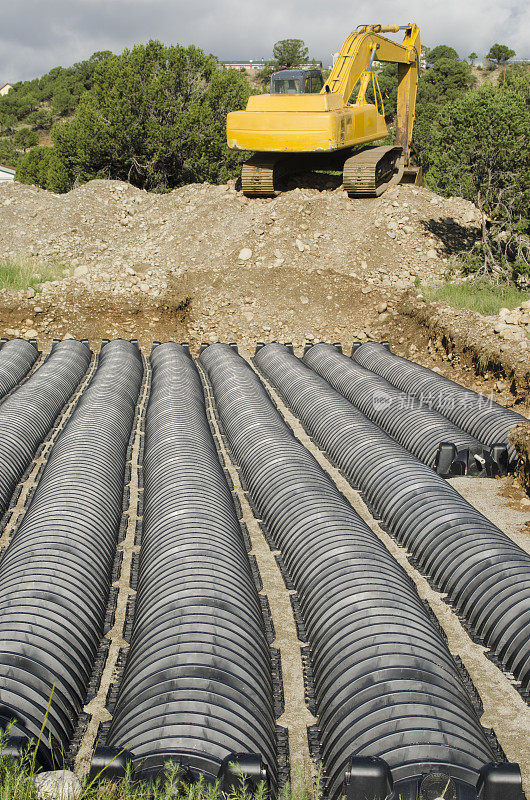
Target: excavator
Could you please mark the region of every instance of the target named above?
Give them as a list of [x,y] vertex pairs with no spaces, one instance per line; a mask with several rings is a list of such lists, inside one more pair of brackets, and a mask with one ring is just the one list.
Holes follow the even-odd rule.
[[[230,148],[250,151],[254,154],[243,166],[241,178],[243,193],[250,197],[276,196],[284,178],[302,172],[316,170],[343,170],[343,188],[350,197],[377,197],[391,186],[401,182],[421,184],[421,168],[414,166],[412,137],[421,48],[419,27],[412,23],[404,26],[361,25],[346,38],[328,78],[325,83],[319,70],[283,70],[272,75],[270,93],[250,97],[246,109],[229,113],[227,119],[227,141]],[[374,61],[398,63],[398,94],[395,144],[390,146],[368,146],[372,142],[388,137],[383,100],[378,84]],[[396,43],[382,34],[405,31],[402,43]],[[371,83],[374,103],[367,100],[367,91]]]

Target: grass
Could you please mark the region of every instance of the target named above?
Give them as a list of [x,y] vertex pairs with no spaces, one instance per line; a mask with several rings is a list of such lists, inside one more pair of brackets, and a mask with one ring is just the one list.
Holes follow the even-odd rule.
[[525,301],[530,300],[530,292],[521,291],[512,286],[499,286],[484,282],[480,283],[466,282],[461,284],[448,282],[440,286],[419,286],[425,300],[441,302],[458,309],[470,309],[482,315],[489,316],[498,314],[499,310],[504,307],[512,309],[518,307]]
[[[163,775],[153,784],[134,782],[129,769],[123,779],[111,782],[96,778],[90,781],[86,777],[82,783],[82,791],[79,800],[169,800],[252,800],[268,800],[268,794],[264,783],[260,783],[255,790],[251,793],[242,775],[237,787],[229,792],[223,792],[218,784],[209,784],[201,780],[194,783],[184,783],[181,778],[177,764],[168,761]],[[5,756],[4,752],[9,740],[11,725],[4,731],[0,730],[0,800],[37,800],[37,793],[34,783],[34,777],[39,771],[36,765],[37,750],[44,730],[49,710],[49,704],[37,743],[27,748],[20,759]],[[318,770],[315,782],[302,771],[295,768],[292,783],[286,785],[278,796],[278,800],[321,800],[321,770]],[[57,771],[68,767],[56,765]]]
[[0,258],[0,288],[5,289],[17,290],[26,289],[30,287],[35,288],[39,284],[62,277],[66,269],[63,263],[52,260],[43,261],[27,256]]

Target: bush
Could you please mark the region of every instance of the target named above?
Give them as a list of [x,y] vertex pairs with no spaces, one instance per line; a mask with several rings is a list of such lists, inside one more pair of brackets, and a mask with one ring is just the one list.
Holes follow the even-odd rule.
[[446,196],[459,195],[476,203],[483,212],[482,239],[474,251],[477,258],[469,262],[469,270],[489,274],[499,279],[517,279],[530,275],[530,152],[528,145],[530,134],[530,72],[516,72],[498,87],[488,84],[445,105],[439,112],[433,124],[428,154],[430,166],[425,182],[431,189]]
[[152,41],[101,62],[94,73],[94,87],[83,95],[75,119],[56,125],[52,131],[56,158],[68,185],[98,177],[121,179],[148,190],[165,190],[194,181],[223,182],[239,173],[242,155],[226,148],[226,116],[229,111],[244,108],[252,91],[245,76],[234,70],[220,70],[217,60],[195,47],[165,46],[158,42]]
[[54,148],[40,146],[33,148],[21,157],[16,168],[15,179],[22,183],[33,184],[57,193],[68,191],[71,186],[70,177],[57,155]]

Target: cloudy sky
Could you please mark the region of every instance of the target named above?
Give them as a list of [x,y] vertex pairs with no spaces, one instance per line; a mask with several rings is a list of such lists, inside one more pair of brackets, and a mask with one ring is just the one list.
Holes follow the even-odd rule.
[[360,0],[336,0],[332,3],[315,0],[0,0],[1,19],[0,42],[0,84],[35,77],[58,65],[67,66],[105,48],[119,53],[126,47],[155,37],[166,43],[195,44],[223,59],[270,58],[273,42],[283,38],[302,38],[307,42],[312,55],[327,65],[349,31],[361,23],[403,24],[413,20],[420,25],[423,42],[429,46],[444,43],[454,46],[463,58],[473,51],[483,55],[494,42],[509,44],[520,57],[530,57],[530,4],[515,0]]

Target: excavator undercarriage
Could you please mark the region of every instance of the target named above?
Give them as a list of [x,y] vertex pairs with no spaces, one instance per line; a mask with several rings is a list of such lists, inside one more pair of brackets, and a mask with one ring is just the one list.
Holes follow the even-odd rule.
[[406,168],[402,148],[394,146],[382,146],[380,147],[368,147],[360,152],[342,151],[332,154],[321,155],[312,153],[291,155],[256,153],[243,165],[241,179],[242,192],[249,197],[273,197],[282,191],[284,178],[311,171],[343,171],[343,187],[350,198],[377,197],[392,186],[401,183],[413,183],[421,186],[421,168],[412,166]]

